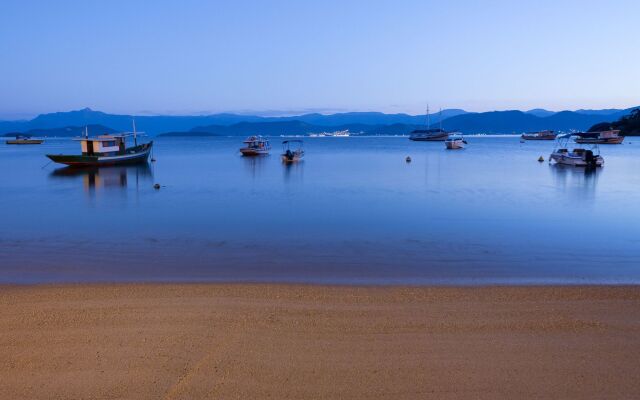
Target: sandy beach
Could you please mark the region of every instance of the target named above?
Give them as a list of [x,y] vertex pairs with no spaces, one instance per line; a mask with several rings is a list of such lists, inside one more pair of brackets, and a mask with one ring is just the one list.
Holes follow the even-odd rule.
[[640,395],[640,287],[532,287],[392,288],[211,284],[0,286],[0,399],[137,399],[262,398],[295,399],[310,398],[401,399],[432,398],[436,399],[487,398],[630,399]]

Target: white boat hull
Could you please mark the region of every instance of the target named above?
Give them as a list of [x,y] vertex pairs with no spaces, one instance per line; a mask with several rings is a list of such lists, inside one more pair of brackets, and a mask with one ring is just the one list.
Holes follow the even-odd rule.
[[465,142],[461,140],[457,140],[453,141],[447,140],[449,141],[445,141],[445,145],[447,149],[453,150],[458,149],[463,149],[465,146]]
[[[580,167],[586,167],[590,166],[584,158],[585,157],[580,157],[569,155],[565,153],[552,153],[549,158],[559,164]],[[600,167],[604,166],[604,159],[600,155],[594,156],[595,162],[595,166]]]

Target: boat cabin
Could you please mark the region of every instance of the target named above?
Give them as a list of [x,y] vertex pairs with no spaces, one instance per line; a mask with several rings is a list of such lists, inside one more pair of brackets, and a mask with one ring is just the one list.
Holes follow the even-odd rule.
[[74,140],[80,141],[81,145],[82,155],[87,156],[108,156],[124,154],[126,149],[125,142],[125,135],[101,135],[93,138],[79,138]]

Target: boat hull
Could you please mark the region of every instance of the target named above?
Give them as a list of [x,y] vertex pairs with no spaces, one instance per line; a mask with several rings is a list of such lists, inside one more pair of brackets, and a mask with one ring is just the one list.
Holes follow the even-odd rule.
[[559,164],[572,166],[579,167],[589,167],[593,166],[598,167],[602,167],[604,164],[604,159],[600,156],[594,156],[595,160],[594,164],[589,164],[584,158],[580,157],[570,156],[565,154],[557,153],[552,153],[549,158]]
[[621,144],[624,140],[624,136],[619,136],[621,137],[607,138],[577,138],[576,137],[575,142],[581,144]]
[[556,136],[540,136],[536,137],[532,136],[527,136],[523,135],[522,134],[521,139],[526,140],[555,140],[556,138]]
[[32,139],[28,139],[24,140],[8,140],[7,139],[6,144],[11,145],[30,145],[41,144],[45,141],[44,140]]
[[256,156],[267,155],[269,154],[269,150],[264,150],[245,148],[241,148],[240,151],[243,157],[244,156]]
[[416,141],[444,141],[448,139],[449,135],[447,134],[442,134],[444,135],[430,136],[410,136],[409,140]]
[[149,143],[137,146],[126,150],[125,154],[122,154],[110,156],[94,155],[48,155],[46,156],[54,162],[70,166],[77,167],[103,166],[124,165],[138,164],[147,162],[150,153],[154,142]]
[[453,150],[459,149],[463,149],[464,147],[464,142],[453,141],[446,141],[445,143],[446,149]]
[[281,154],[281,159],[283,163],[293,163],[301,161],[303,157],[303,154],[289,154],[283,153],[285,154]]

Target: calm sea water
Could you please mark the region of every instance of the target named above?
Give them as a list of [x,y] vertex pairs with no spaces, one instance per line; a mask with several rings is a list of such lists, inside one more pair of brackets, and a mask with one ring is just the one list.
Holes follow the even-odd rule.
[[[51,139],[39,146],[0,146],[0,283],[100,281],[256,281],[385,284],[596,283],[640,283],[640,142],[600,147],[607,166],[593,173],[536,162],[539,156],[549,157],[553,142],[521,142],[515,137],[469,137],[467,150],[446,152],[443,143],[413,143],[404,137],[305,138],[306,160],[296,165],[284,166],[279,158],[281,138],[272,138],[273,155],[260,158],[240,158],[238,151],[242,138],[156,138],[155,163],[136,167],[115,167],[78,172],[47,163],[44,153],[78,152],[78,144],[67,139]],[[155,191],[154,182],[163,186]]]

